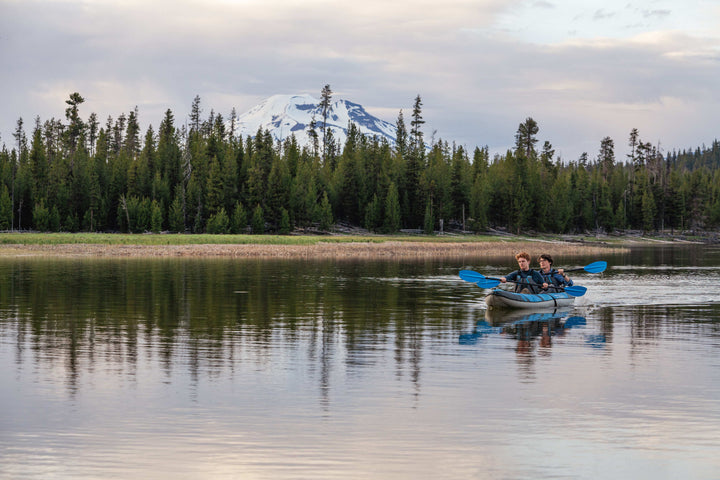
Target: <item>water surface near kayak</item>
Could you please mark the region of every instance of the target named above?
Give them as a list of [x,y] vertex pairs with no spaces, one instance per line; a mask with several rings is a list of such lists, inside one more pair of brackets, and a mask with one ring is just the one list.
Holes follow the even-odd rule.
[[[610,268],[601,275],[573,274],[576,283],[589,288],[572,309],[531,314],[487,312],[482,301],[483,291],[457,277],[459,269],[470,268],[492,277],[514,269],[513,259],[462,265],[446,261],[384,262],[170,259],[0,259],[0,478],[463,478],[717,478],[720,436],[720,251],[716,247],[648,247],[606,258]],[[581,266],[601,258],[575,258],[565,267]]]

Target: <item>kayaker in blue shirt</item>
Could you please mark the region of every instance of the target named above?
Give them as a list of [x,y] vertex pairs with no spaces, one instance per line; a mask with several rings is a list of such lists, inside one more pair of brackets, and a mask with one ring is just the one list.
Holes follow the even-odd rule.
[[503,283],[510,281],[516,283],[515,291],[518,293],[539,293],[540,285],[544,289],[548,289],[548,283],[546,283],[540,273],[530,268],[530,255],[524,251],[515,256],[520,269],[509,274],[504,277],[500,277],[500,281]]
[[553,260],[549,254],[541,254],[538,260],[540,267],[540,273],[545,283],[551,285],[551,291],[562,291],[565,286],[573,286],[573,281],[565,274],[563,269],[556,270],[552,268]]

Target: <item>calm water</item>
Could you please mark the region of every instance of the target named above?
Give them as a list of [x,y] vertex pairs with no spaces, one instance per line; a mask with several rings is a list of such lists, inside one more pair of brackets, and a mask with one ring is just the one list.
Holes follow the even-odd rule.
[[486,313],[480,289],[457,278],[460,268],[472,268],[487,275],[501,275],[513,268],[512,262],[333,262],[205,260],[94,260],[0,259],[0,478],[334,479],[341,478],[439,479],[585,478],[720,479],[720,249],[711,247],[657,248],[619,256],[573,259],[566,267],[606,259],[611,266],[603,275],[575,274],[576,283],[589,288],[572,310],[528,316]]

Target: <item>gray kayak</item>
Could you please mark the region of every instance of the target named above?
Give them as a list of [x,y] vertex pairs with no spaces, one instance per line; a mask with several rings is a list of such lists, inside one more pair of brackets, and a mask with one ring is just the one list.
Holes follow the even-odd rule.
[[486,304],[490,307],[497,308],[536,309],[554,308],[572,306],[576,297],[564,292],[557,292],[534,294],[515,293],[495,288],[491,292],[485,299]]

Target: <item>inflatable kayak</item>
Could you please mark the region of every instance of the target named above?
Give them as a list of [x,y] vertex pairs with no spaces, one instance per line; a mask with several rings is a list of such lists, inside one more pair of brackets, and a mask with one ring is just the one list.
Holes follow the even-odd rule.
[[537,309],[554,308],[572,306],[576,297],[564,292],[555,292],[535,294],[526,294],[510,292],[502,289],[494,288],[491,292],[484,300],[489,307],[498,308]]

